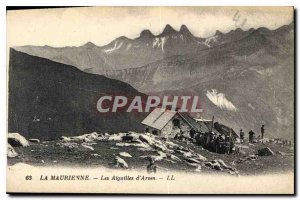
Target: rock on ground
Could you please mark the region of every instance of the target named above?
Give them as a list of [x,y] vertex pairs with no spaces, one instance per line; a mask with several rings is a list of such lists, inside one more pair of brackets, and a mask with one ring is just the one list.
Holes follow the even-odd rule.
[[96,140],[103,140],[104,138],[104,136],[99,134],[95,132],[87,134],[85,134],[77,136],[69,137],[65,136],[61,136],[60,139],[60,140],[65,141],[70,141],[87,142],[94,142]]
[[40,143],[40,140],[38,139],[29,139],[30,142],[39,143]]
[[115,145],[121,147],[127,147],[131,146],[143,148],[149,148],[149,146],[148,145],[141,142],[142,143],[132,143],[118,142],[120,143],[116,143]]
[[13,157],[19,156],[18,155],[18,154],[10,144],[8,144],[7,147],[7,156],[12,158]]
[[8,133],[8,142],[11,146],[15,147],[16,146],[21,146],[25,147],[29,146],[29,142],[27,141],[25,137],[24,137],[18,133]]
[[141,141],[150,145],[154,145],[155,143],[153,138],[149,136],[145,135],[140,135],[139,138]]
[[202,170],[201,165],[198,165],[196,169],[194,170],[197,172],[201,172]]
[[171,154],[167,154],[167,158],[171,158],[169,159],[179,162],[181,162],[181,159],[176,156]]
[[119,155],[123,157],[132,157],[129,153],[125,152],[120,152]]
[[94,148],[88,145],[89,144],[82,143],[81,146],[92,151],[94,151]]
[[258,150],[258,155],[261,156],[269,156],[274,155],[274,152],[268,147],[261,149]]
[[128,164],[126,163],[124,159],[123,159],[118,156],[116,156],[114,160],[114,165],[115,167],[124,168],[128,168]]
[[125,141],[134,140],[138,139],[139,134],[134,132],[131,132],[127,133],[119,133],[110,135],[108,138],[109,141]]
[[78,136],[70,137],[70,139],[74,141],[78,141],[91,142],[97,139],[98,138],[98,134],[96,132],[92,132],[94,133],[85,134]]

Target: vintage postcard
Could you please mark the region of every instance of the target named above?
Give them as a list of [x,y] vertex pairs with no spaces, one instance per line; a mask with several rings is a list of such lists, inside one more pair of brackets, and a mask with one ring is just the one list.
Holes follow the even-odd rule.
[[7,148],[7,193],[99,193],[122,194],[294,194],[295,154],[294,150],[295,114],[294,7],[82,7],[78,8],[60,8],[13,10],[7,11],[7,75],[8,79]]

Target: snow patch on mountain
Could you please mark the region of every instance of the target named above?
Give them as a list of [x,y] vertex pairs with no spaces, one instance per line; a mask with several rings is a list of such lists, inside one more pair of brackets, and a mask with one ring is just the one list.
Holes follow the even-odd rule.
[[123,44],[123,42],[116,41],[114,44],[114,47],[113,47],[109,49],[105,49],[104,52],[109,53],[110,53],[118,49],[120,49]]
[[212,91],[207,91],[206,95],[211,102],[220,108],[226,110],[233,111],[237,111],[236,107],[233,104],[233,103],[228,100],[223,93],[217,93],[219,92],[215,89],[210,90]]
[[157,48],[161,47],[161,48],[164,53],[164,45],[166,42],[167,38],[165,37],[158,37],[154,38],[152,47],[155,48]]
[[161,39],[161,46],[163,53],[164,51],[164,45],[166,41],[166,39],[167,38],[163,37]]
[[132,44],[128,44],[126,48],[126,50],[129,50],[132,46]]
[[255,110],[255,107],[250,103],[248,103],[248,106],[253,110]]
[[208,37],[207,40],[206,38],[203,44],[207,46],[207,47],[211,47],[213,43],[217,42],[218,40],[217,41],[218,36],[210,36],[212,37]]

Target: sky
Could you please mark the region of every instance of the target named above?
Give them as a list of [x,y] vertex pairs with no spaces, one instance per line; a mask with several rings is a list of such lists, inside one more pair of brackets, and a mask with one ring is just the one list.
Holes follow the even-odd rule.
[[179,30],[181,25],[185,24],[194,35],[200,37],[208,37],[214,35],[217,29],[224,33],[237,28],[245,30],[252,28],[266,27],[270,29],[275,29],[292,22],[293,18],[293,7],[86,7],[82,8],[67,8],[7,11],[7,43],[8,47],[14,46],[31,45],[36,45],[40,46],[47,45],[56,47],[69,46],[80,46],[90,41],[97,45],[101,46],[107,44],[119,36],[125,36],[129,38],[134,38],[138,37],[141,31],[148,28],[152,33],[156,35],[162,32],[166,24],[170,24],[175,30]]

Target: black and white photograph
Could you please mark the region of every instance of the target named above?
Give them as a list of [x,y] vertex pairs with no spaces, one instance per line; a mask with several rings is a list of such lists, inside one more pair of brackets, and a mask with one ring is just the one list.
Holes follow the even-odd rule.
[[7,72],[7,193],[85,193],[142,194],[295,194],[295,156],[295,12],[293,6],[269,7],[254,7],[160,6],[151,7],[102,6],[96,7],[73,7],[6,10]]

